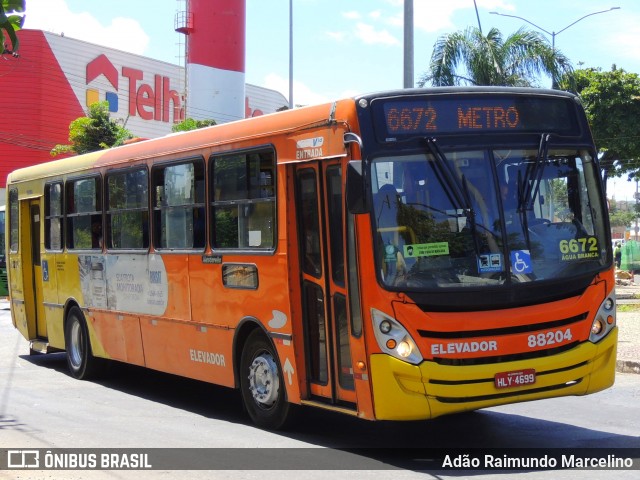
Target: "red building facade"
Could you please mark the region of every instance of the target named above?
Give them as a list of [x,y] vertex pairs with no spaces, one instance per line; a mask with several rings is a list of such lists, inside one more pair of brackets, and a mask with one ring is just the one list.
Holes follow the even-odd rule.
[[[170,134],[173,123],[183,120],[185,113],[185,69],[180,66],[38,30],[22,30],[18,32],[20,40],[20,57],[5,56],[0,63],[0,88],[3,113],[0,117],[0,204],[4,203],[7,174],[15,169],[51,160],[50,150],[56,145],[68,143],[69,123],[85,114],[88,105],[96,101],[108,101],[111,118],[121,120],[134,135],[147,138]],[[275,111],[289,102],[279,92],[247,84],[242,90],[244,98],[240,115],[247,117]],[[194,107],[187,110],[188,116],[195,118],[210,118],[219,122],[240,119],[208,110],[192,98]]]

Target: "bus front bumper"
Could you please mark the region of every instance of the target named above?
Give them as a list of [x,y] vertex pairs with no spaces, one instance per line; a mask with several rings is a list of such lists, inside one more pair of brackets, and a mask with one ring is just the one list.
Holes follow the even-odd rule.
[[[448,366],[425,360],[420,366],[412,365],[385,354],[371,355],[370,370],[372,379],[375,416],[376,420],[423,420],[448,414],[507,404],[561,396],[590,394],[610,387],[614,382],[615,374],[618,328],[614,327],[610,333],[597,344],[586,342],[569,351],[548,357],[493,364],[466,366]],[[521,371],[535,369],[535,383],[520,387],[496,388],[494,378],[497,373]]]

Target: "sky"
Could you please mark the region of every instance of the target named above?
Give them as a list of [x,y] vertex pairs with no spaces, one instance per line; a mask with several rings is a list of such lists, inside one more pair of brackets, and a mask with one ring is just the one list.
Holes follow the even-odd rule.
[[[505,37],[523,27],[542,32],[551,41],[555,34],[555,47],[570,59],[575,68],[595,67],[610,71],[612,64],[629,72],[640,73],[640,0],[476,0],[478,16],[472,0],[414,0],[414,77],[417,82],[427,69],[434,44],[441,35],[480,26],[484,33],[496,27]],[[293,54],[294,104],[308,105],[357,94],[403,88],[403,0],[293,0]],[[180,65],[180,34],[174,31],[175,13],[186,9],[186,0],[27,0],[25,28],[40,29]],[[278,91],[289,98],[289,0],[246,0],[246,82]],[[617,179],[615,187],[619,199],[632,198],[636,184]],[[541,78],[539,86],[551,87],[551,79]],[[496,15],[491,12],[520,17],[529,21]],[[613,7],[619,9],[591,15]]]

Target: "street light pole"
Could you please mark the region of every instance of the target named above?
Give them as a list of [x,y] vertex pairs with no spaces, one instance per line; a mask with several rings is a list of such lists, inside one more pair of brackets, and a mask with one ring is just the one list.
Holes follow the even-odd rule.
[[[608,12],[614,10],[620,9],[620,7],[611,7],[610,9],[590,13],[579,18],[570,24],[558,31],[554,31],[550,32],[536,24],[525,18],[519,16],[499,13],[494,11],[488,13],[491,14],[519,19],[524,21],[535,27],[548,35],[550,35],[552,39],[552,51],[555,57],[555,37],[577,23],[586,18],[591,16]],[[552,88],[555,89],[557,88],[556,78],[554,77],[552,80]]]
[[492,14],[507,17],[516,18],[524,21],[528,23],[547,34],[551,36],[552,40],[552,48],[555,52],[555,37],[569,28],[587,17],[608,12],[614,10],[620,9],[620,7],[612,7],[608,9],[601,11],[593,12],[583,16],[573,22],[560,30],[556,32],[551,32],[530,21],[525,18],[519,16],[499,13],[494,11],[488,13]]

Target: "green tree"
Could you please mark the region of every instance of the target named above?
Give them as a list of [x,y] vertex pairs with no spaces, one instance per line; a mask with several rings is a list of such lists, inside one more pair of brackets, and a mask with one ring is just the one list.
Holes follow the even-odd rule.
[[[11,54],[18,57],[19,41],[15,32],[21,29],[24,22],[24,15],[17,15],[25,12],[25,0],[1,0],[0,5],[0,37],[2,54]],[[11,40],[11,49],[6,42],[6,36]]]
[[625,72],[614,65],[610,72],[592,68],[575,70],[574,75],[575,89],[582,99],[600,155],[600,163],[605,181],[610,176],[628,175],[630,179],[640,177],[640,136],[638,126],[640,122],[640,78],[638,74]]
[[108,108],[108,102],[96,102],[90,106],[87,116],[78,118],[70,123],[69,130],[69,145],[56,145],[51,151],[52,156],[65,153],[69,153],[82,154],[118,146],[123,144],[125,140],[132,138],[132,134],[117,122],[110,118]]
[[174,132],[188,131],[202,128],[214,125],[216,125],[216,121],[212,119],[208,120],[196,120],[192,118],[187,118],[181,122],[173,125],[172,130]]
[[610,223],[612,227],[628,227],[634,221],[638,214],[637,205],[632,206],[634,207],[632,211],[619,209],[618,202],[613,199],[610,200],[609,213]]
[[553,49],[546,38],[537,32],[521,29],[504,39],[500,31],[493,27],[485,36],[477,27],[470,27],[463,31],[444,35],[438,38],[434,47],[428,71],[420,78],[419,85],[423,86],[429,83],[434,86],[475,85],[514,86],[539,86],[535,83],[541,74],[550,76],[555,84],[563,77],[569,78],[573,70],[570,61],[557,49]]

